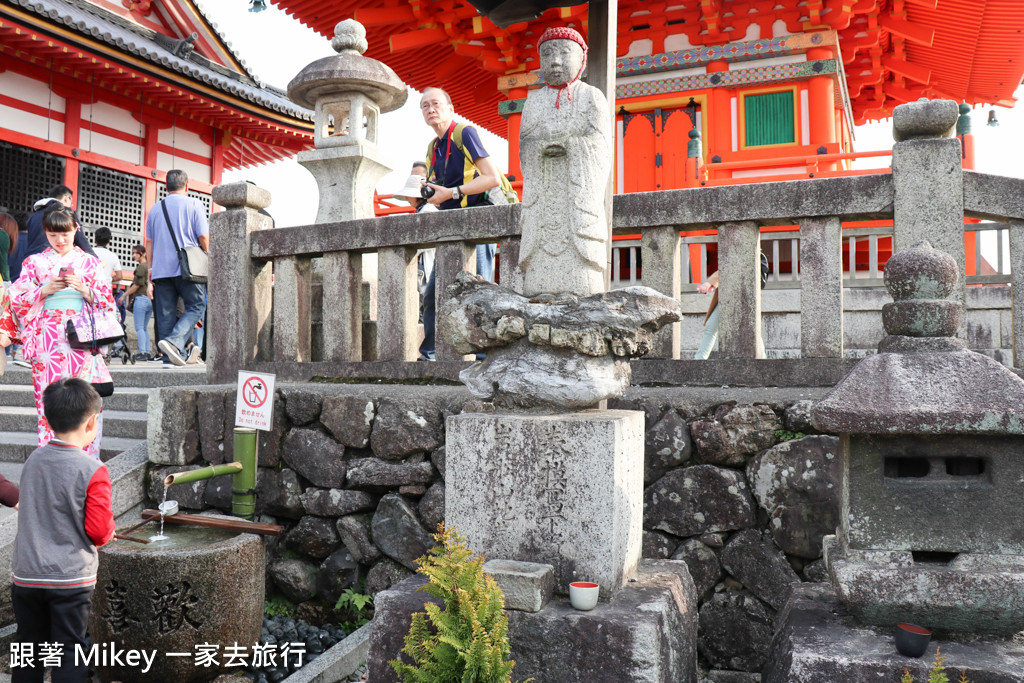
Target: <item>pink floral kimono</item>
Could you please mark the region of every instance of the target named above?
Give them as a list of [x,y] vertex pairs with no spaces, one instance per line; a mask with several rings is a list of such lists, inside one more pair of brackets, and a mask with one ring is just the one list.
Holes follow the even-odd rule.
[[[106,276],[101,261],[76,247],[62,258],[51,248],[24,261],[20,277],[10,288],[12,310],[20,322],[24,357],[32,362],[34,393],[38,416],[38,445],[43,446],[54,437],[44,415],[42,393],[46,386],[60,378],[77,377],[92,383],[111,382],[111,377],[101,355],[94,355],[89,351],[72,349],[68,343],[65,330],[66,321],[77,312],[72,309],[46,309],[41,289],[48,281],[58,277],[60,267],[70,267],[92,289],[94,310],[117,311],[112,297],[110,277]],[[100,415],[96,440],[86,450],[91,455],[99,459],[102,430],[102,415]]]
[[[13,343],[17,344],[20,337],[18,326],[11,313],[11,303],[9,295],[4,285],[0,284],[0,331],[10,337]],[[0,349],[0,353],[3,353],[3,349]]]

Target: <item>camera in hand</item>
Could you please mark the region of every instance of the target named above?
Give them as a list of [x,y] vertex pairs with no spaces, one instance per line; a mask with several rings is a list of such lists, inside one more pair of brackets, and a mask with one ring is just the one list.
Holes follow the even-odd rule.
[[420,188],[420,194],[423,199],[430,199],[435,193],[435,189],[429,185],[425,184]]

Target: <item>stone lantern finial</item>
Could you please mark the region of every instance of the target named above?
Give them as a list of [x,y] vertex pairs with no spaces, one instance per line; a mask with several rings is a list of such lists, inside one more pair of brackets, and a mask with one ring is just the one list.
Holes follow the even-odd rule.
[[895,302],[883,306],[883,323],[887,334],[914,338],[929,337],[953,337],[959,328],[963,313],[962,303],[947,299],[954,290],[958,279],[957,264],[949,254],[933,249],[928,241],[920,241],[893,256],[886,265],[884,282]]
[[334,32],[335,34],[331,41],[332,48],[340,54],[346,52],[354,52],[362,55],[368,48],[365,29],[363,25],[353,19],[347,19],[336,24]]

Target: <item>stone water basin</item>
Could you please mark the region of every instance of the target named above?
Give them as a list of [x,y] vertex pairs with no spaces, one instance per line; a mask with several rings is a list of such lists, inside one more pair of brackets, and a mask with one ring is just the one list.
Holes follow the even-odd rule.
[[[145,544],[116,539],[100,549],[100,561],[90,629],[94,657],[90,664],[103,681],[199,683],[209,681],[228,669],[238,669],[253,657],[253,645],[259,641],[263,615],[265,551],[263,539],[258,535],[166,523],[163,533],[170,538]],[[158,534],[159,524],[154,522],[132,533],[134,537],[147,538]]]

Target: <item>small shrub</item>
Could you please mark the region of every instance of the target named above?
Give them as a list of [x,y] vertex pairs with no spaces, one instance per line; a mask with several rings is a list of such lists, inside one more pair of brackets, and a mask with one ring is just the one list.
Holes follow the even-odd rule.
[[[941,654],[940,648],[937,647],[933,667],[929,672],[928,683],[949,683],[949,679],[945,671],[944,662],[945,656]],[[914,683],[914,678],[907,669],[905,669],[899,683]],[[969,683],[965,670],[962,670],[957,683]]]
[[444,601],[443,608],[431,602],[424,605],[426,612],[413,613],[411,626],[402,653],[412,660],[412,665],[397,659],[389,662],[403,683],[510,683],[514,661],[509,660],[508,617],[504,610],[504,596],[494,579],[483,572],[484,556],[474,557],[454,528],[446,528],[442,522],[433,537],[439,544],[418,560],[419,569],[430,581],[420,589]]
[[929,674],[929,683],[949,683],[948,677],[945,672],[945,668],[943,664],[945,657],[941,655],[940,648],[937,647],[933,667]]

